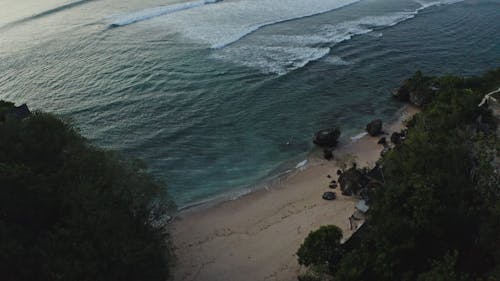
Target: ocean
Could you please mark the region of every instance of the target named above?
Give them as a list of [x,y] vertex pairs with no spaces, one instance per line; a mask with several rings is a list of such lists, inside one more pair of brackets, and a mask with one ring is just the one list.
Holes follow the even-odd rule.
[[265,181],[303,162],[313,149],[312,136],[315,131],[334,126],[341,127],[344,144],[363,131],[366,123],[376,118],[391,120],[402,105],[390,98],[390,91],[418,69],[428,75],[476,75],[500,65],[500,0],[417,0],[197,0],[191,1],[161,0],[46,0],[0,0],[0,98],[28,105],[32,109],[54,112],[76,125],[83,135],[99,146],[117,151],[127,156],[143,159],[156,179],[165,183],[170,194],[180,208],[220,198],[230,198],[259,186]]

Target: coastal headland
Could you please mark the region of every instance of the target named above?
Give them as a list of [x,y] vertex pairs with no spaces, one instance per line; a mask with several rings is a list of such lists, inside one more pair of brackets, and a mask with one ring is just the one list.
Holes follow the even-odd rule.
[[[321,196],[325,191],[333,191],[328,188],[331,179],[337,179],[336,171],[341,168],[341,160],[351,156],[360,167],[373,167],[380,156],[383,146],[377,143],[380,138],[367,135],[348,143],[340,144],[334,152],[334,160],[328,161],[314,154],[309,157],[307,165],[295,171],[279,182],[269,188],[260,189],[234,200],[224,202],[211,206],[203,206],[183,211],[174,219],[169,228],[173,238],[174,249],[177,259],[174,275],[174,281],[201,280],[205,281],[226,280],[277,280],[282,281],[295,280],[301,269],[297,262],[296,251],[307,235],[321,226],[332,224],[341,228],[345,240],[351,236],[354,230],[350,227],[349,219],[354,213],[358,198],[340,195],[340,190],[334,190],[337,194],[337,199],[333,201],[323,200]],[[419,110],[412,106],[405,106],[399,113],[395,122],[384,125],[383,131],[389,135],[404,128],[404,122]]]

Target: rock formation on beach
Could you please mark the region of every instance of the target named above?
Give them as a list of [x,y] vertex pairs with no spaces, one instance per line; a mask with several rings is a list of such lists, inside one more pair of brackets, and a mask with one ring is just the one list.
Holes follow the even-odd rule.
[[372,121],[366,126],[366,130],[370,136],[376,136],[382,134],[382,129],[383,123],[381,119],[377,119]]
[[340,137],[341,133],[340,129],[338,128],[329,128],[331,129],[326,129],[316,132],[313,139],[313,143],[319,146],[326,147],[332,147],[336,146],[338,142],[338,138]]
[[394,90],[392,94],[394,98],[400,101],[407,102],[416,106],[420,107],[430,102],[432,98],[439,89],[435,84],[434,78],[430,77],[423,76],[421,72],[417,71],[414,76],[404,81],[402,85],[398,88]]
[[[495,104],[484,102],[486,94],[494,94],[500,85],[500,68],[489,72],[481,77],[425,77],[419,72],[405,82],[396,92],[396,97],[423,108],[418,113],[405,122],[406,129],[393,133],[390,138],[392,145],[386,145],[376,167],[370,171],[353,167],[341,173],[338,180],[342,194],[366,197],[370,208],[363,225],[342,248],[341,256],[335,260],[324,258],[313,264],[300,280],[330,280],[343,281],[366,280],[467,280],[475,281],[500,280],[500,214],[499,210],[500,162],[499,158],[500,115],[494,108]],[[318,249],[323,249],[329,245],[316,239]],[[322,257],[320,252],[313,257]],[[387,143],[387,139],[378,143]]]

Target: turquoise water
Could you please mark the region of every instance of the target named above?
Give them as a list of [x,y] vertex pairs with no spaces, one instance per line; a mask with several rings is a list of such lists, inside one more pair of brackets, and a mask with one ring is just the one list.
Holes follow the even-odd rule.
[[305,158],[312,148],[311,137],[315,130],[338,125],[342,128],[344,141],[361,132],[368,121],[375,118],[390,119],[401,105],[390,99],[390,91],[418,68],[429,74],[450,74],[473,75],[500,65],[500,0],[435,1],[377,0],[302,0],[204,1],[74,1],[52,0],[43,2],[6,0],[0,10],[0,98],[27,104],[32,108],[55,112],[73,121],[95,144],[146,160],[154,176],[168,185],[169,191],[180,207],[252,187],[262,179],[293,167]]

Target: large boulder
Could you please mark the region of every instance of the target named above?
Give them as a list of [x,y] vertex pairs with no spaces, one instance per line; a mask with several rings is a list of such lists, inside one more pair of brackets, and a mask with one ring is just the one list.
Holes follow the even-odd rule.
[[409,102],[414,105],[418,107],[420,107],[430,102],[432,95],[432,91],[428,88],[418,88],[413,91],[410,92]]
[[401,143],[403,139],[403,134],[397,132],[393,132],[390,139],[391,139],[391,141],[394,145],[398,145],[401,144]]
[[313,139],[313,142],[317,145],[324,147],[331,147],[335,146],[338,142],[338,138],[339,138],[341,133],[339,129],[337,128],[332,128],[330,129],[326,129],[316,132]]
[[407,86],[406,85],[402,85],[402,86],[396,89],[392,92],[392,96],[396,99],[403,102],[408,102],[410,99],[410,92]]
[[4,121],[7,118],[14,118],[20,120],[30,117],[32,114],[27,105],[25,104],[20,105],[22,106],[14,106],[14,104],[9,102],[0,101],[0,121]]
[[339,176],[338,181],[341,190],[343,195],[347,195],[348,196],[354,194],[358,194],[358,193],[363,187],[365,183],[365,180],[363,175],[361,171],[353,167],[345,171]]
[[404,102],[408,102],[418,107],[420,107],[430,102],[432,98],[433,92],[433,88],[426,87],[424,88],[418,88],[409,90],[407,86],[402,86],[399,88],[394,90],[392,94],[394,98],[400,101]]
[[331,191],[327,192],[324,192],[323,196],[321,197],[325,200],[332,200],[336,199],[336,194],[334,192],[330,192]]
[[394,90],[392,94],[394,98],[400,101],[408,102],[416,106],[420,107],[430,102],[432,98],[439,89],[431,77],[426,77],[418,70],[412,77],[404,81],[402,85],[398,88]]
[[376,119],[369,123],[366,127],[366,131],[372,136],[376,136],[382,133],[382,126],[383,124],[381,119]]

